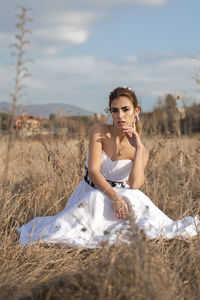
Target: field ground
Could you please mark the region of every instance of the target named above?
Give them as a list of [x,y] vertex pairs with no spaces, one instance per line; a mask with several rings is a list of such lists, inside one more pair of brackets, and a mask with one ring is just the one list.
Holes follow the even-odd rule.
[[[117,244],[110,248],[90,250],[86,249],[66,249],[37,245],[29,247],[21,247],[18,243],[18,235],[15,228],[36,216],[54,215],[61,211],[83,175],[87,144],[83,139],[69,141],[64,138],[54,139],[46,137],[41,139],[20,139],[8,145],[7,137],[3,137],[1,141],[0,154],[1,199],[0,222],[0,299],[121,299],[163,299],[200,299],[200,235],[194,238],[186,240],[179,239],[166,241],[149,241],[142,232],[133,233],[132,227],[129,231],[133,242],[129,245]],[[153,136],[149,138],[144,138],[144,143],[150,151],[150,160],[146,170],[146,181],[141,190],[165,213],[174,220],[190,215],[200,214],[200,199],[199,181],[200,161],[199,157],[200,149],[200,134],[190,137],[171,137]]]

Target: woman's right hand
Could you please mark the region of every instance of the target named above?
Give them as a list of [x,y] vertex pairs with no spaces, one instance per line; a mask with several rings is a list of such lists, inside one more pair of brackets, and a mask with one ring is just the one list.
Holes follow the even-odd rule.
[[117,196],[113,199],[112,198],[113,208],[117,219],[127,219],[131,212],[131,208],[130,205],[127,200],[119,195],[115,195]]

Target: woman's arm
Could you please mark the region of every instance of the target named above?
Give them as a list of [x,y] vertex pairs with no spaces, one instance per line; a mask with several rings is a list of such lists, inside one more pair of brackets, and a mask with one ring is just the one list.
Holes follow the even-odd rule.
[[130,188],[133,189],[137,189],[141,187],[143,185],[145,177],[144,174],[144,170],[147,164],[149,156],[148,152],[142,143],[138,134],[134,128],[130,127],[124,127],[124,133],[127,137],[130,143],[135,149],[135,157],[133,161],[133,165],[131,171],[129,175],[129,180],[128,178]]
[[116,193],[100,172],[101,163],[102,159],[102,143],[104,131],[103,129],[103,125],[96,125],[92,130],[90,135],[89,146],[88,168],[88,173],[89,177],[94,184],[107,196],[112,199],[115,195]]
[[129,177],[129,184],[131,189],[138,189],[143,185],[145,177],[144,174],[144,170],[148,161],[148,156],[149,158],[148,152],[145,147],[141,144],[141,146],[137,147],[136,150],[132,168]]
[[124,199],[115,191],[100,172],[101,163],[102,159],[102,148],[103,136],[105,135],[104,130],[104,126],[106,125],[98,125],[92,129],[90,136],[89,146],[88,169],[88,173],[89,177],[91,180],[98,188],[100,190],[109,198],[110,198],[113,204],[113,207],[117,218],[126,218],[127,213],[131,212],[130,211],[128,205]]

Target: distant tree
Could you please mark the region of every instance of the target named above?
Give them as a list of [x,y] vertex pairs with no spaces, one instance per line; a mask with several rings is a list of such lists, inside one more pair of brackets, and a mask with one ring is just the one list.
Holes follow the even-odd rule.
[[49,115],[49,120],[52,121],[56,119],[56,114],[52,113]]
[[177,124],[178,118],[178,110],[176,98],[174,95],[170,94],[167,94],[165,100],[165,109],[168,116],[168,127],[170,132],[177,133],[178,130],[177,126],[179,125]]
[[184,121],[185,121],[185,128],[186,128],[185,132],[189,134],[191,134],[195,132],[200,132],[200,104],[195,104],[195,103],[190,106],[186,108],[186,117]]
[[11,122],[11,118],[10,114],[8,114],[5,112],[0,112],[0,129],[4,131],[7,130],[9,130]]
[[153,117],[155,121],[154,123],[158,123],[156,125],[161,132],[169,132],[174,133],[178,135],[180,134],[179,123],[179,113],[177,103],[177,97],[172,94],[167,94],[164,99],[159,98],[158,106],[154,107],[153,113]]
[[167,94],[165,98],[165,108],[168,110],[173,113],[173,112],[177,110],[177,105],[175,96],[171,94]]

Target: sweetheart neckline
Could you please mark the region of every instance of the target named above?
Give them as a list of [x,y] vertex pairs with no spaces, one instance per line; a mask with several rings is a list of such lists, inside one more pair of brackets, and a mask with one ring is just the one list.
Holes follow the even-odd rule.
[[112,160],[106,152],[102,149],[102,151],[110,160],[112,162],[127,161],[133,161],[130,159],[124,159],[116,160]]

